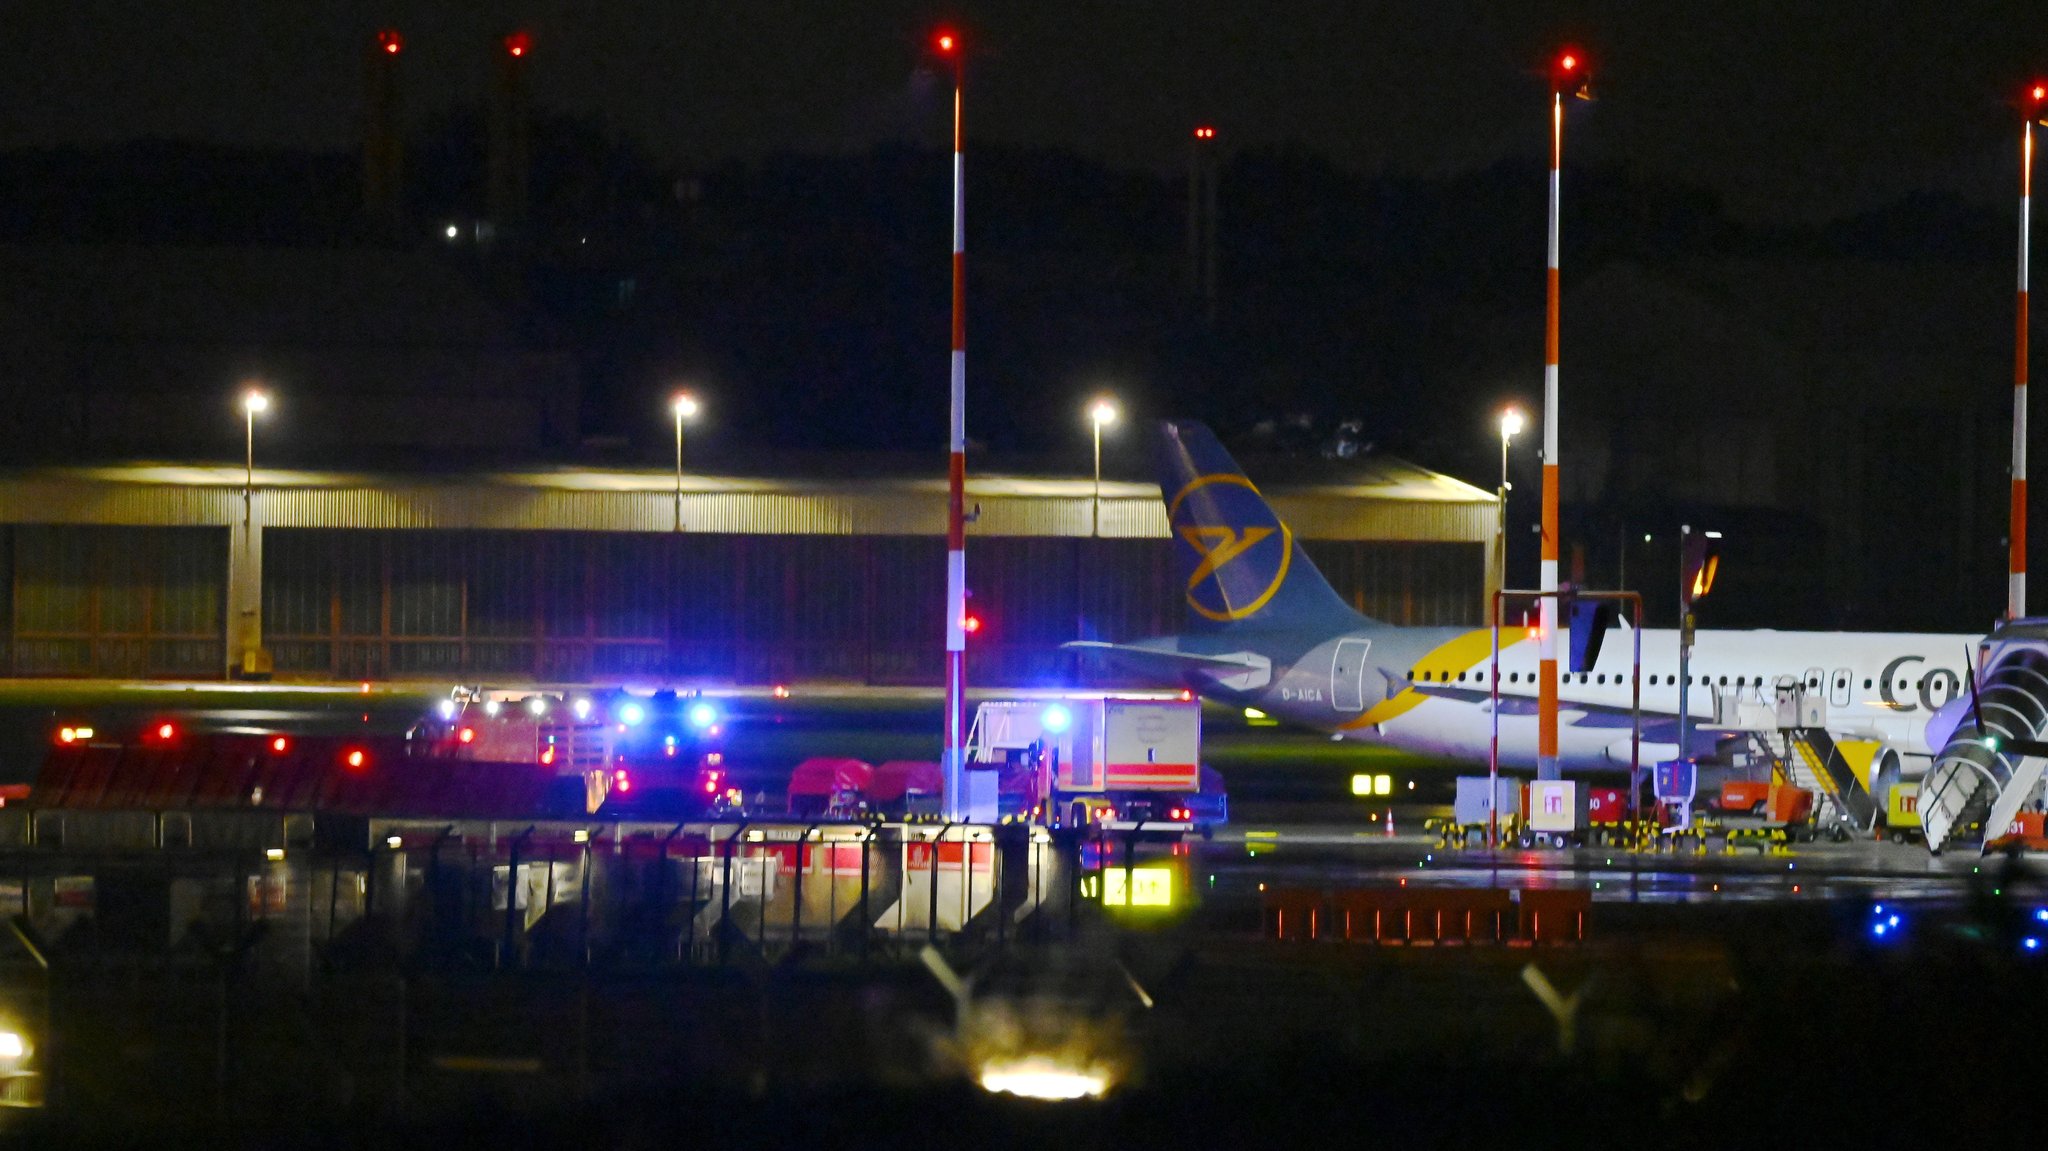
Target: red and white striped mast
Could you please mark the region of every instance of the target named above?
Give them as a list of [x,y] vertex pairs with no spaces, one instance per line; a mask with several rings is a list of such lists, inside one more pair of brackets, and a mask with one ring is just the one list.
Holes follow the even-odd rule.
[[1552,72],[1552,143],[1549,179],[1541,510],[1539,641],[1539,716],[1537,778],[1559,779],[1559,707],[1557,655],[1560,523],[1559,518],[1559,333],[1560,299],[1559,250],[1563,101],[1565,94],[1585,95],[1586,71],[1581,54],[1568,49],[1557,57]]
[[2034,123],[2048,114],[2048,82],[2035,82],[2025,96],[2022,139],[2022,192],[2020,200],[2015,376],[2013,424],[2007,620],[2026,616],[2027,452],[2029,309],[2029,255]]
[[952,63],[955,82],[953,107],[951,279],[950,424],[948,481],[945,710],[942,762],[943,816],[951,822],[968,817],[966,782],[965,647],[967,628],[964,540],[965,528],[965,432],[964,428],[965,360],[964,173],[963,155],[964,47],[957,33],[942,30],[934,41],[938,53]]

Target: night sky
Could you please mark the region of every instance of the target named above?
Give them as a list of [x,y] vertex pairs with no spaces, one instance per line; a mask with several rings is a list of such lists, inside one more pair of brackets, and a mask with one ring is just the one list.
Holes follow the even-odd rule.
[[1130,0],[1102,4],[765,1],[717,4],[614,0],[601,4],[404,2],[295,4],[202,0],[151,6],[105,0],[32,0],[13,6],[0,47],[0,148],[160,137],[245,145],[350,148],[360,136],[361,44],[380,25],[405,32],[409,116],[415,120],[482,94],[490,45],[515,26],[535,33],[534,93],[551,107],[601,114],[673,161],[702,164],[781,151],[861,148],[884,139],[939,140],[943,130],[913,76],[926,29],[954,17],[978,42],[970,131],[1009,143],[1070,149],[1109,163],[1162,169],[1179,162],[1189,124],[1213,120],[1231,148],[1296,143],[1361,172],[1438,176],[1543,149],[1540,63],[1566,37],[1587,46],[1601,100],[1575,113],[1570,145],[1583,160],[1637,165],[1647,176],[1717,189],[1738,217],[1807,222],[1879,206],[1919,190],[1993,201],[2011,194],[2013,118],[2000,102],[2048,59],[2048,5],[1992,0],[1922,3],[1744,0],[1711,3],[1372,3],[1344,0],[1267,3]]

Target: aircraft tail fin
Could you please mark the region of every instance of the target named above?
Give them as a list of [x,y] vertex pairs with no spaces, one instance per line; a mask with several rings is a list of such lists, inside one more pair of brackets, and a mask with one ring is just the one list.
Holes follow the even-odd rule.
[[1371,624],[1332,590],[1285,525],[1207,426],[1194,421],[1167,421],[1160,428],[1158,470],[1176,556],[1176,569],[1184,585],[1190,631],[1211,631],[1239,627],[1332,634]]

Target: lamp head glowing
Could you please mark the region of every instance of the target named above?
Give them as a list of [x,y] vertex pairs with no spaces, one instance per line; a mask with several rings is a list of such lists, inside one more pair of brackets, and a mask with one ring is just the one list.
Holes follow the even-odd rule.
[[686,421],[694,419],[699,413],[701,409],[701,404],[693,394],[688,392],[680,392],[673,399],[671,405],[671,412],[677,419]]
[[1519,409],[1509,408],[1501,414],[1499,423],[1502,439],[1510,439],[1521,432],[1524,428],[1524,418]]
[[1115,422],[1119,414],[1117,407],[1113,401],[1105,397],[1095,400],[1089,410],[1089,418],[1097,428],[1105,427]]
[[246,414],[253,416],[267,411],[270,405],[270,400],[266,392],[252,388],[245,392],[242,398],[242,406]]

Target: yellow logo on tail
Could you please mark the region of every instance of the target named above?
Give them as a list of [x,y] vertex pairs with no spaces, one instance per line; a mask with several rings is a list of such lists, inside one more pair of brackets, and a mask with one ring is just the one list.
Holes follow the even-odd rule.
[[[1177,536],[1199,557],[1187,581],[1186,600],[1189,609],[1212,621],[1225,622],[1247,619],[1269,603],[1286,579],[1293,548],[1292,534],[1267,505],[1249,480],[1239,474],[1221,473],[1195,477],[1168,502],[1168,515]],[[1185,512],[1184,502],[1200,490],[1205,496]],[[1231,526],[1231,521],[1240,522],[1264,520],[1256,526]],[[1251,566],[1246,570],[1226,570],[1239,561]],[[1270,541],[1272,548],[1259,548]]]
[[1241,534],[1228,526],[1182,526],[1178,532],[1203,558],[1186,583],[1190,589],[1236,557],[1272,534],[1275,529],[1263,527],[1246,528]]

